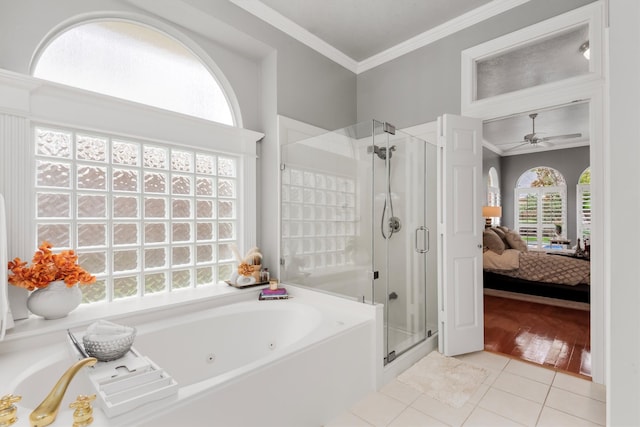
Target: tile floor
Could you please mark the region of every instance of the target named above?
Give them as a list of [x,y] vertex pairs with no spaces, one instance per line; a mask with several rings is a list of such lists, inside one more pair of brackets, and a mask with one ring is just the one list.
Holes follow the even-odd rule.
[[605,388],[588,380],[493,353],[483,351],[461,356],[456,358],[489,370],[489,376],[471,399],[462,408],[455,408],[442,403],[401,382],[395,380],[385,386],[378,392],[370,394],[324,427],[357,427],[384,426],[395,427],[452,426],[604,426],[606,422],[605,413]]

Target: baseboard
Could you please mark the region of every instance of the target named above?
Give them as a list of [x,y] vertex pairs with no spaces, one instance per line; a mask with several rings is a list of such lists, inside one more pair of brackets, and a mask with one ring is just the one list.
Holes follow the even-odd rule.
[[566,300],[552,298],[518,293],[514,292],[484,288],[484,294],[487,295],[518,300],[568,308],[589,311],[590,309],[590,304],[586,303]]

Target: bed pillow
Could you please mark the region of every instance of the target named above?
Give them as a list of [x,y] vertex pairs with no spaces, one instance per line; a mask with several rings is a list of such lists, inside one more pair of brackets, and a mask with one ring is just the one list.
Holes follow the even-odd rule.
[[522,252],[528,251],[527,245],[519,234],[514,231],[509,231],[505,233],[505,238],[511,248],[516,249]]
[[490,230],[497,234],[499,237],[504,238],[505,234],[505,232],[501,229],[497,227],[493,228],[490,229]]
[[488,251],[483,254],[483,268],[493,270],[513,270],[519,268],[519,259],[521,252],[514,249],[506,249],[501,256],[492,251]]
[[506,234],[502,229],[495,227],[496,228],[491,228],[491,232],[492,231],[499,236],[504,243],[505,244],[505,248],[508,249],[510,248],[509,244],[506,239]]
[[483,246],[488,249],[498,254],[502,254],[505,249],[505,245],[501,238],[494,232],[490,229],[486,229],[483,233]]

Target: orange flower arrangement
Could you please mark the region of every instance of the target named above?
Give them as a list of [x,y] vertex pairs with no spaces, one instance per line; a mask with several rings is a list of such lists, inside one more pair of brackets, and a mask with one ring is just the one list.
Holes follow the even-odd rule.
[[16,258],[8,263],[8,268],[13,274],[8,277],[8,282],[15,286],[24,288],[31,291],[35,289],[47,287],[52,281],[64,280],[67,287],[72,287],[78,283],[83,284],[90,284],[96,282],[96,277],[92,275],[78,265],[77,262],[78,257],[73,250],[67,250],[57,254],[53,254],[51,250],[52,246],[51,243],[44,241],[35,253],[30,267],[26,266],[27,262],[23,262],[20,258]]

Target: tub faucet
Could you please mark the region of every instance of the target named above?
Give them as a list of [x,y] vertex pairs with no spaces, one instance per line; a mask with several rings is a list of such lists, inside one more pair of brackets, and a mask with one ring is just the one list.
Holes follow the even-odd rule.
[[97,358],[89,357],[78,361],[67,370],[58,381],[47,396],[33,412],[29,416],[30,423],[32,427],[43,427],[49,425],[55,420],[61,403],[68,386],[73,378],[82,367],[87,366],[92,366],[96,364]]

